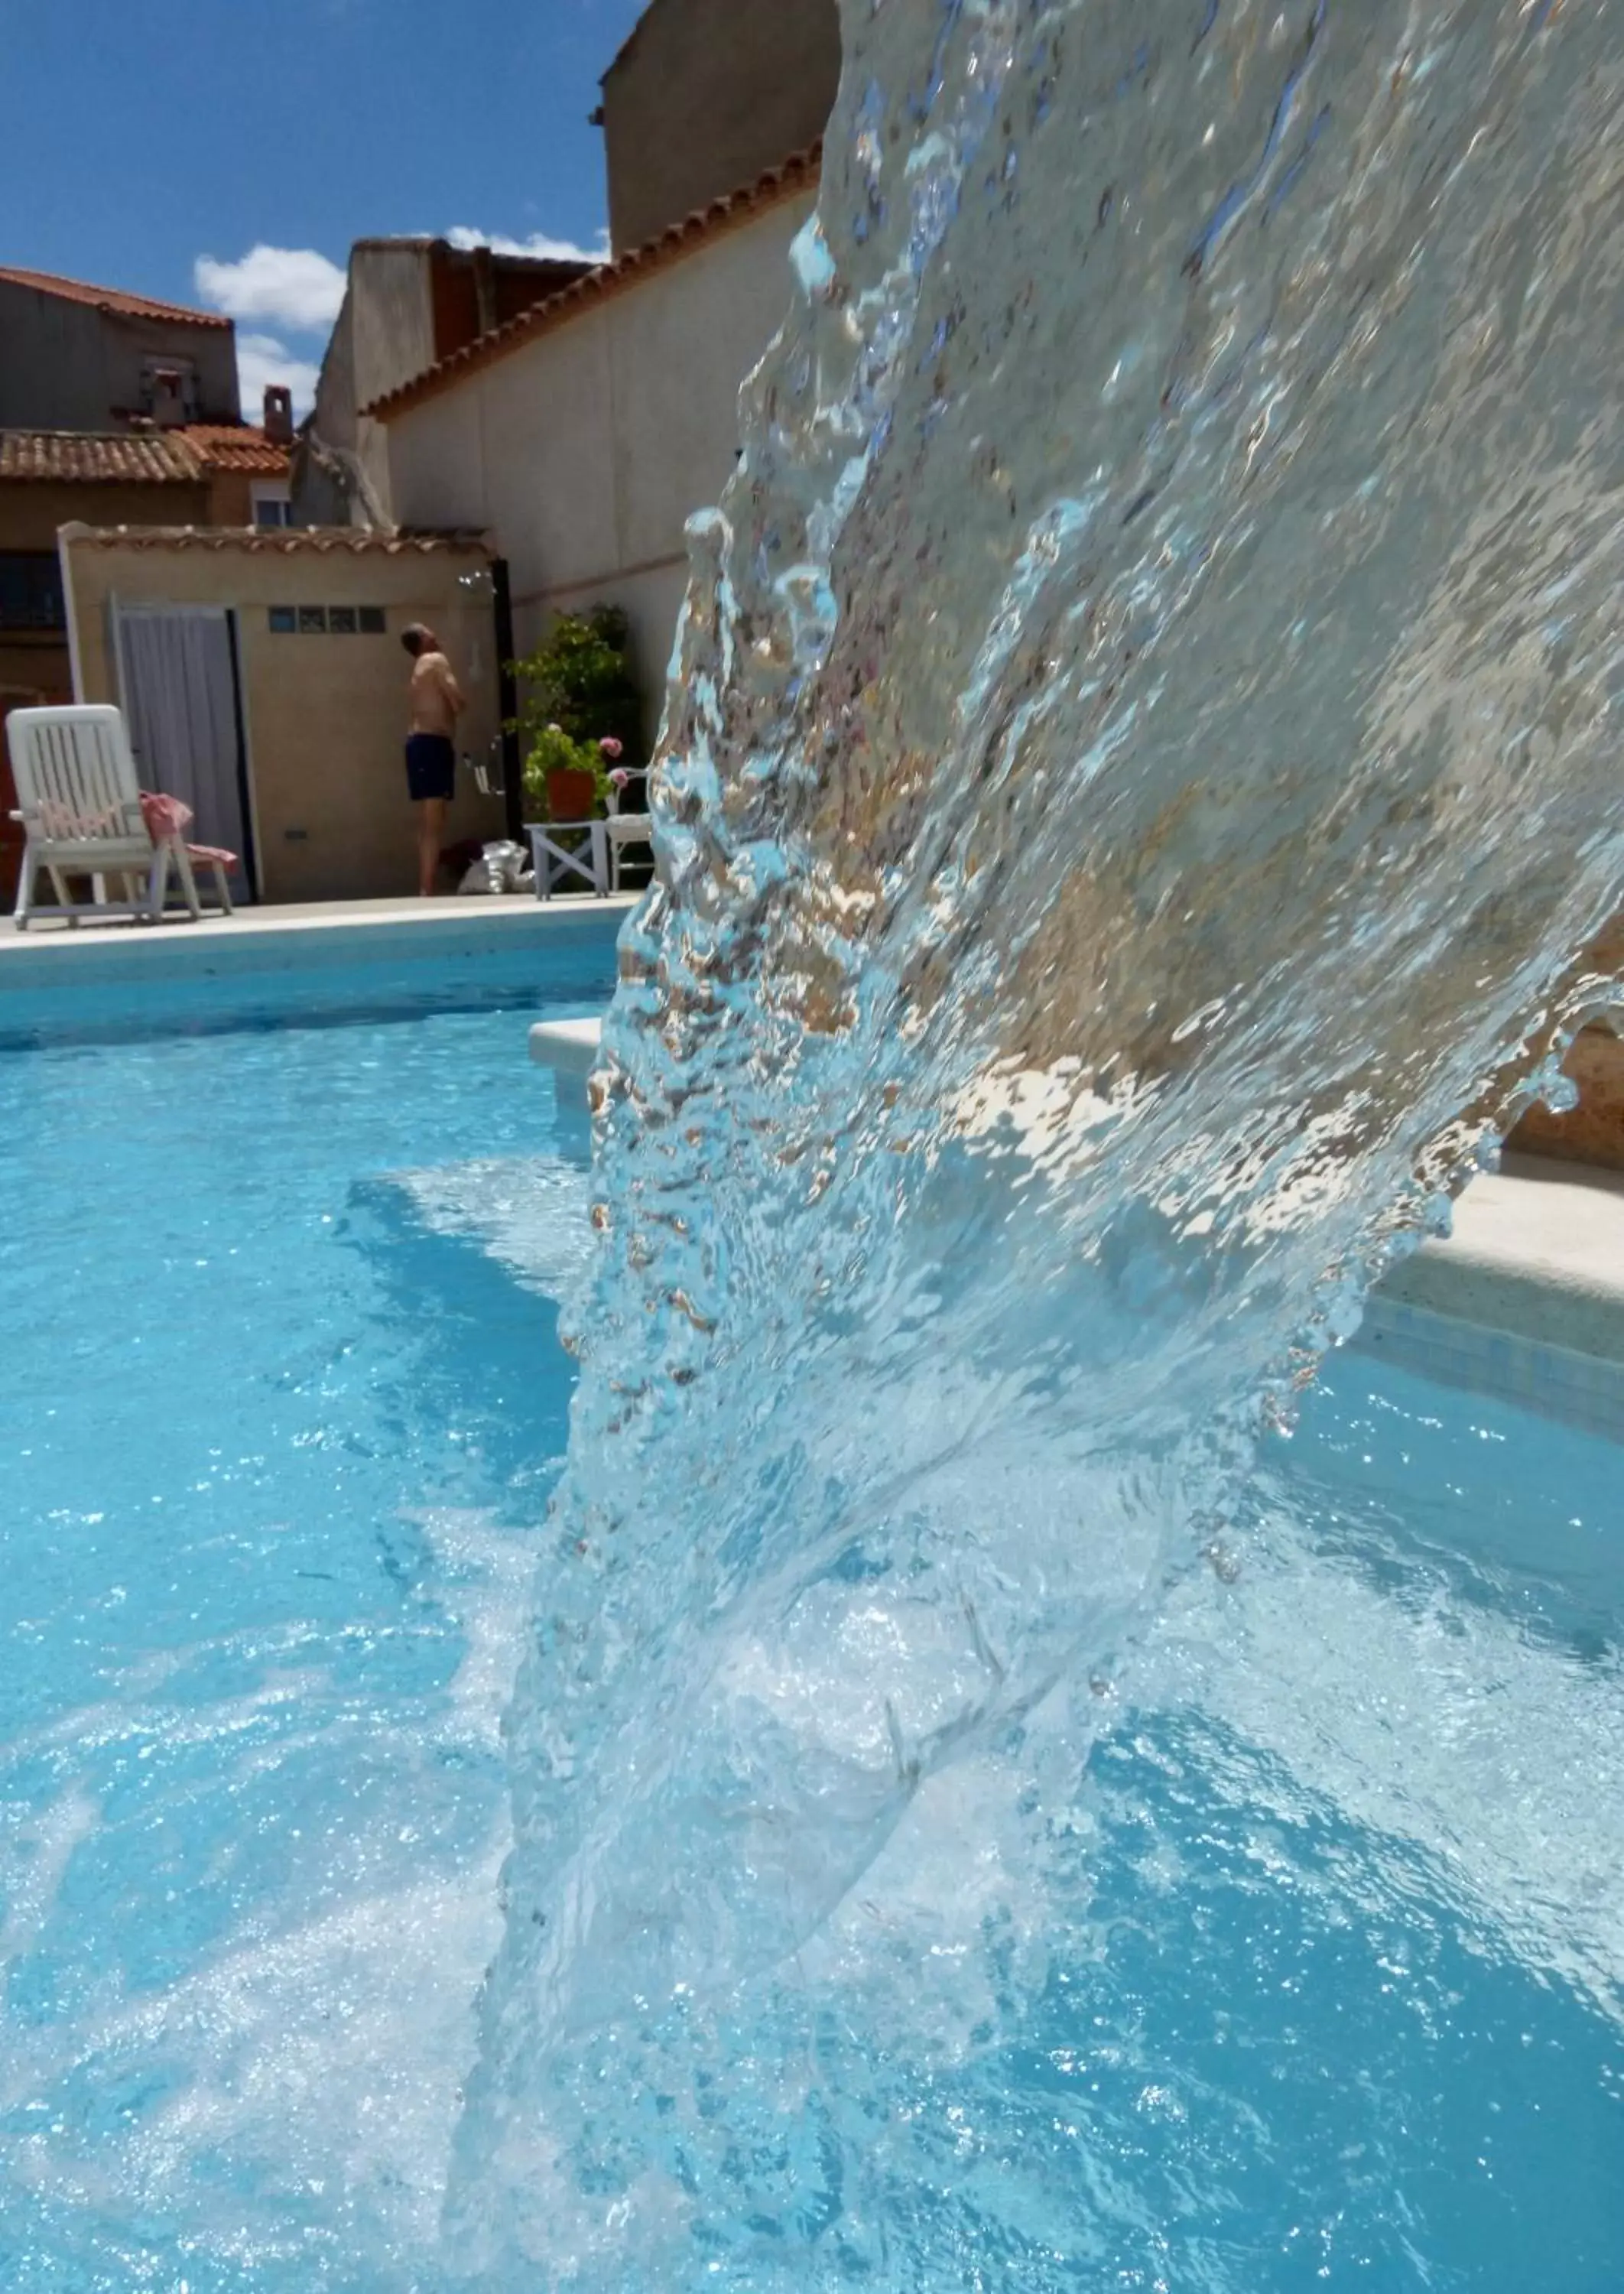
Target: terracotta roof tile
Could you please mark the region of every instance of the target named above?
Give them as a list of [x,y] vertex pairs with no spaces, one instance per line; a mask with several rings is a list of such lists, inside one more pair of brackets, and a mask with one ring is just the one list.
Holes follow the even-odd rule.
[[175,433],[103,435],[92,433],[0,431],[0,480],[61,483],[163,484],[202,483],[201,466]]
[[287,478],[291,468],[291,450],[271,441],[257,426],[186,425],[178,433],[206,468],[211,471],[231,471]]
[[487,333],[361,410],[367,415],[385,418],[402,411],[471,373],[500,359],[529,339],[694,251],[709,240],[817,183],[823,149],[820,141],[766,173],[752,184],[716,200],[637,249],[595,268],[503,326]]
[[251,426],[192,425],[165,431],[110,433],[0,431],[0,480],[32,480],[54,483],[199,484],[216,473],[230,472],[287,478],[291,468],[290,451],[268,440],[262,429]]
[[117,315],[148,318],[215,329],[229,329],[233,322],[226,316],[27,269],[0,265],[0,281],[96,308]]
[[467,531],[384,533],[347,527],[278,529],[134,526],[93,527],[83,524],[66,526],[61,531],[74,545],[106,549],[228,551],[272,556],[380,554],[397,557],[456,551],[489,552],[489,537],[482,532]]

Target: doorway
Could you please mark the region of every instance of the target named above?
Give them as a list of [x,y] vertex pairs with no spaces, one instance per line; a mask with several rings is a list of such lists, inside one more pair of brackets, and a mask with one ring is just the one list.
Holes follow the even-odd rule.
[[225,607],[114,605],[114,633],[122,703],[141,785],[183,800],[195,815],[189,841],[233,850],[241,857],[231,880],[233,898],[250,900],[257,897],[257,877],[234,614]]

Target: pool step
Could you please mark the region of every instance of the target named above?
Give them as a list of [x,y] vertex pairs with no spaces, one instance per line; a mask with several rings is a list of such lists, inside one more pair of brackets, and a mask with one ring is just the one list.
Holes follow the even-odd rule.
[[1368,1303],[1359,1344],[1407,1370],[1527,1408],[1615,1442],[1624,1443],[1624,1178],[1540,1157],[1507,1154],[1500,1173],[1478,1178],[1456,1204],[1452,1234],[1429,1243],[1393,1272]]
[[530,1031],[530,1054],[537,1064],[551,1068],[557,1075],[587,1078],[597,1061],[602,1029],[602,1019],[547,1021],[536,1024]]
[[1451,1236],[1427,1244],[1388,1278],[1381,1295],[1391,1299],[1514,1333],[1524,1338],[1624,1364],[1624,1178],[1541,1157],[1506,1154],[1500,1173],[1479,1177],[1457,1202]]
[[[1500,1173],[1478,1178],[1457,1203],[1451,1237],[1428,1242],[1393,1273],[1370,1301],[1362,1334],[1364,1343],[1417,1367],[1574,1420],[1624,1439],[1624,1177],[1540,1157],[1507,1153]],[[585,1084],[598,1054],[601,1020],[540,1022],[530,1031],[531,1057],[554,1072],[562,1106],[585,1102]]]

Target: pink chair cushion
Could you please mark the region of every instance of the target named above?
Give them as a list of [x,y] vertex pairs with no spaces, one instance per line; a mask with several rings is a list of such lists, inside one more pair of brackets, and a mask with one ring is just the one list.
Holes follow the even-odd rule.
[[191,809],[182,801],[168,795],[143,792],[140,793],[140,805],[146,826],[155,843],[179,837],[194,816]]
[[[144,823],[155,844],[179,839],[194,817],[192,809],[182,801],[166,794],[141,792],[140,801]],[[185,848],[190,858],[212,865],[216,863],[229,869],[237,866],[239,855],[223,849],[188,843]]]

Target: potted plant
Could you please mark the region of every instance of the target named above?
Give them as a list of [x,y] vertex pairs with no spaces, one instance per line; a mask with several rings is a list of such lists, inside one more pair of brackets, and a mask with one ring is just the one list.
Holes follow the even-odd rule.
[[628,659],[629,631],[624,614],[613,606],[597,606],[585,616],[561,616],[544,647],[512,665],[522,687],[523,704],[516,727],[524,743],[524,778],[527,794],[550,822],[582,821],[607,809],[611,769],[621,769],[623,756],[642,756],[641,702]]
[[551,822],[581,822],[592,818],[599,805],[599,790],[592,748],[575,741],[556,724],[545,727],[533,741],[525,761],[524,778],[527,793],[543,806],[545,818]]

